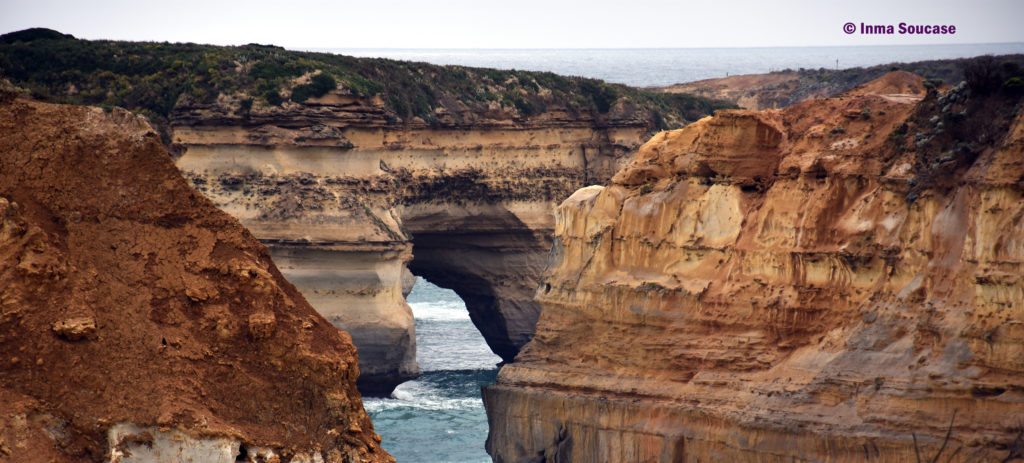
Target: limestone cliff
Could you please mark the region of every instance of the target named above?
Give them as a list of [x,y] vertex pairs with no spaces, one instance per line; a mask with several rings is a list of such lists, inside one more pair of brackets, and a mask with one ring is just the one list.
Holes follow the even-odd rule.
[[557,209],[554,254],[535,297],[543,309],[534,339],[483,393],[491,428],[487,446],[496,462],[543,461],[750,461],[1009,461],[1024,457],[1024,356],[1024,135],[1020,96],[961,84],[943,95],[933,91],[923,98],[902,94],[909,76],[896,73],[839,97],[801,102],[782,110],[721,112],[682,129],[655,135],[608,186],[580,189]]
[[0,389],[0,461],[219,462],[379,462],[394,461],[381,447],[356,389],[357,359],[350,338],[321,317],[277,270],[265,248],[236,221],[191,189],[179,173],[156,134],[144,120],[123,110],[55,105],[17,99],[5,92],[0,102]]
[[257,105],[244,121],[222,105],[180,106],[171,122],[174,144],[181,153],[176,164],[201,192],[238,219],[266,244],[286,277],[332,322],[351,333],[361,353],[360,387],[365,393],[387,394],[399,383],[416,375],[414,321],[402,293],[402,276],[406,267],[437,284],[454,289],[466,303],[473,320],[495,353],[510,361],[531,336],[540,309],[532,299],[551,246],[554,207],[583,184],[606,181],[650,131],[650,121],[625,107],[614,107],[607,116],[551,111],[526,121],[516,121],[507,113],[493,113],[468,125],[452,121],[450,127],[388,123],[385,108],[373,100],[332,93],[304,104],[280,108]]

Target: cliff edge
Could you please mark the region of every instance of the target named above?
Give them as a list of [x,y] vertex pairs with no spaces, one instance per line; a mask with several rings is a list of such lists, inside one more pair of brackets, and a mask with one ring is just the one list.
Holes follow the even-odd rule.
[[5,91],[0,106],[0,299],[0,461],[218,462],[250,461],[337,462],[394,461],[381,447],[356,389],[357,359],[350,338],[319,315],[274,266],[265,248],[240,224],[190,188],[146,121],[125,111],[47,104],[17,98]]
[[534,338],[483,394],[491,426],[487,449],[497,462],[527,461],[1012,461],[1024,452],[1024,356],[1024,279],[1024,119],[1019,92],[992,79],[957,85],[945,93],[907,94],[907,88],[924,88],[900,74],[890,75],[838,97],[802,102],[781,110],[724,111],[684,128],[655,135],[608,187],[581,188],[556,210],[555,250],[536,297],[543,308]]

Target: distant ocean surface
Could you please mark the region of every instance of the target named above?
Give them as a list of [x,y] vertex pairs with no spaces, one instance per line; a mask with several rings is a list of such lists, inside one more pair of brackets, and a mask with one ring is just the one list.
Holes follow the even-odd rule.
[[775,70],[806,68],[836,68],[836,59],[840,68],[856,67],[901,62],[968,57],[989,54],[1024,53],[1024,43],[994,44],[870,46],[830,47],[728,48],[638,49],[353,49],[337,48],[312,50],[362,57],[377,57],[437,64],[552,72],[559,74],[589,77],[635,86],[661,86],[729,75],[763,73]]
[[416,321],[417,355],[422,372],[420,379],[401,384],[390,399],[363,399],[377,432],[383,437],[382,445],[401,463],[474,463],[491,461],[484,448],[488,427],[480,393],[480,386],[494,382],[497,374],[496,364],[502,360],[491,352],[479,332],[470,320],[464,303],[453,291],[438,287],[418,277],[416,284],[408,299]]

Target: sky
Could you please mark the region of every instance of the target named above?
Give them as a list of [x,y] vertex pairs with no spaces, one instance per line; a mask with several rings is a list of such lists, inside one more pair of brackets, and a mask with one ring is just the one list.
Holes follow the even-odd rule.
[[[584,1],[570,0],[360,0],[221,1],[213,0],[0,0],[0,34],[30,27],[47,27],[82,38],[209,43],[223,45],[254,43],[272,44],[293,48],[628,48],[822,46],[1024,42],[1024,0],[821,0],[817,1],[683,0]],[[956,25],[957,33],[951,36],[864,35],[843,33],[845,22],[876,24],[927,24]]]

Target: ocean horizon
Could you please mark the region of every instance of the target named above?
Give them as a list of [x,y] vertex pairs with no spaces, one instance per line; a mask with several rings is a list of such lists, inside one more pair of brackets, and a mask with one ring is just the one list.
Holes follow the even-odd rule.
[[663,48],[295,48],[301,50],[332,53],[358,57],[381,58],[436,64],[546,72],[601,79],[611,82],[640,87],[664,86],[732,75],[757,74],[790,69],[839,69],[930,60],[964,58],[982,55],[1000,55],[1024,53],[1024,42],[939,45],[874,45],[852,46]]

